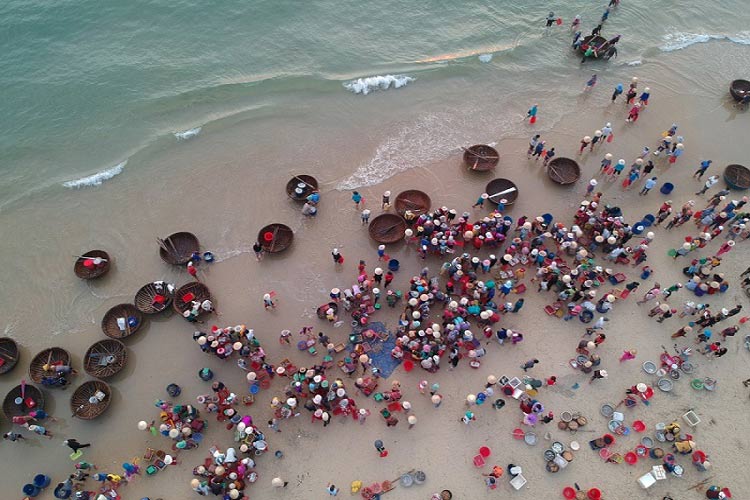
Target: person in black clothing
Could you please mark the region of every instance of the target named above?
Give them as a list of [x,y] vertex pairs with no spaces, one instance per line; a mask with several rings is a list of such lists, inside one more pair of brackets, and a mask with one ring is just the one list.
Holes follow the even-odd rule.
[[76,453],[82,448],[90,447],[92,445],[89,443],[83,444],[79,443],[76,439],[68,439],[64,441],[64,444],[68,446],[73,452],[74,453]]

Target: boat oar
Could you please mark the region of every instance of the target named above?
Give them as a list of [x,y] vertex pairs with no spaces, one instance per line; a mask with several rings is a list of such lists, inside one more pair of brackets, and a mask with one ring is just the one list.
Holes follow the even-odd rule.
[[97,258],[104,262],[108,262],[108,259],[101,257],[81,255],[74,255],[72,256],[81,259],[97,259]]
[[471,150],[467,148],[462,148],[463,150],[468,153],[477,158],[485,160],[498,160],[499,156],[495,155],[491,156],[485,156]]
[[489,196],[488,198],[492,199],[492,198],[517,191],[517,187],[512,187],[507,189]]

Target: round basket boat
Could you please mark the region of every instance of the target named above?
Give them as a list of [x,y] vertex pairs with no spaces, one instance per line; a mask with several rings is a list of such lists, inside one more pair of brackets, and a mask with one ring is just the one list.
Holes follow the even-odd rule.
[[69,352],[62,348],[58,347],[52,347],[39,352],[31,361],[29,369],[29,375],[34,383],[41,384],[45,377],[54,377],[56,373],[54,369],[55,365],[69,366],[71,363],[71,358]]
[[114,375],[123,369],[127,361],[128,355],[126,347],[122,342],[114,339],[106,339],[95,343],[89,347],[85,354],[83,364],[84,370],[91,376],[101,379],[105,379]]
[[91,420],[98,417],[106,411],[110,404],[111,400],[111,390],[108,384],[99,380],[92,380],[84,383],[75,390],[71,397],[70,404],[72,416],[85,420]]
[[135,296],[134,301],[135,307],[141,312],[145,314],[156,314],[168,309],[174,297],[174,293],[170,293],[166,283],[162,282],[153,282],[145,285],[139,289]]
[[742,101],[745,96],[750,92],[750,81],[738,79],[731,82],[730,87],[730,93],[732,97],[735,101]]
[[[195,301],[202,302],[206,300],[212,300],[209,288],[205,285],[199,282],[190,282],[179,288],[175,293],[175,297],[172,305],[175,312],[181,315],[186,311],[192,309],[192,302]],[[199,309],[199,316],[205,313],[204,309]]]
[[193,254],[199,251],[199,240],[195,235],[189,232],[177,232],[163,240],[157,239],[160,246],[159,253],[161,258],[167,263],[175,265],[184,265],[189,262]]
[[568,185],[576,182],[580,178],[581,172],[579,164],[574,160],[568,158],[558,157],[549,162],[547,169],[547,176],[554,182],[561,185]]
[[431,200],[430,196],[422,191],[416,190],[407,190],[398,194],[395,200],[395,208],[398,214],[405,218],[406,211],[408,211],[416,216],[419,216],[428,212],[431,206]]
[[750,186],[750,169],[742,165],[736,164],[730,164],[725,168],[723,176],[725,181],[730,188],[737,190],[747,190]]
[[103,250],[91,250],[79,256],[74,265],[74,272],[77,277],[86,280],[98,278],[104,275],[110,270],[111,264],[111,259],[108,253]]
[[489,182],[484,190],[489,196],[489,201],[495,204],[499,203],[502,198],[506,200],[505,205],[508,206],[513,204],[516,200],[518,198],[519,192],[515,183],[508,179],[502,178],[498,178]]
[[290,198],[295,201],[304,202],[309,195],[317,191],[318,191],[318,182],[314,177],[307,175],[297,175],[289,180],[286,186],[286,192],[289,197]]
[[604,51],[608,44],[608,40],[600,35],[591,35],[584,37],[584,38],[581,44],[578,48],[578,50],[581,54],[585,53],[589,46],[593,46],[596,50],[596,54],[593,58],[598,58]]
[[[26,383],[22,391],[22,386],[18,385],[8,392],[3,402],[3,411],[7,418],[11,419],[12,417],[25,415],[32,410],[43,410],[45,405],[44,397],[42,391],[35,386]],[[21,404],[16,403],[16,398],[23,398]],[[32,402],[34,403],[30,406],[28,405]]]
[[[137,332],[142,326],[144,319],[143,315],[133,304],[123,303],[113,307],[104,314],[101,325],[104,334],[110,338],[119,339],[125,338]],[[125,318],[124,329],[121,329],[117,319]]]
[[261,245],[264,251],[270,253],[277,253],[286,250],[292,243],[294,238],[294,234],[291,228],[281,223],[272,223],[262,228],[258,234],[257,240]]
[[0,340],[0,360],[2,360],[2,365],[0,365],[0,375],[7,373],[15,367],[19,358],[19,351],[17,343],[13,339],[6,337],[2,337]]
[[482,172],[491,170],[495,168],[499,161],[499,154],[497,150],[489,145],[479,144],[464,149],[463,159],[464,163],[469,170]]
[[378,216],[369,223],[368,232],[372,239],[379,243],[386,244],[396,243],[404,238],[404,232],[407,228],[407,224],[403,218],[398,215],[389,213],[385,213]]

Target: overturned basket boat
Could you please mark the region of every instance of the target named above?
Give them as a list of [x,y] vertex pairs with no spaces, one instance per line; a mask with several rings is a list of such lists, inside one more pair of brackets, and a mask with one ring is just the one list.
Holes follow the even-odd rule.
[[29,375],[34,383],[41,384],[45,377],[53,377],[56,375],[55,366],[71,366],[71,357],[68,351],[59,347],[52,347],[39,352],[31,361],[29,369]]
[[127,303],[123,303],[113,307],[104,314],[101,325],[103,331],[105,335],[111,338],[118,339],[126,338],[135,333],[140,329],[144,321],[143,315],[133,304]]
[[189,232],[177,232],[162,240],[157,238],[160,248],[159,252],[161,259],[170,264],[177,265],[184,265],[189,262],[193,254],[199,251],[199,240],[195,235]]
[[372,239],[379,243],[386,244],[390,244],[395,243],[404,238],[404,232],[407,227],[406,221],[398,215],[389,213],[385,213],[378,216],[369,223],[368,232]]
[[750,169],[742,165],[736,164],[730,164],[725,168],[723,176],[725,181],[730,188],[737,190],[745,190],[750,188]]
[[[199,282],[190,282],[179,288],[175,293],[175,297],[173,303],[173,308],[178,314],[183,315],[184,312],[192,309],[192,302],[195,301],[202,302],[206,300],[212,300],[209,288],[205,285]],[[199,309],[199,315],[204,314],[206,311]]]
[[730,93],[733,99],[738,102],[743,100],[746,95],[750,94],[750,81],[745,80],[741,79],[738,79],[731,82],[730,87]]
[[139,289],[135,296],[134,301],[135,307],[141,312],[145,314],[156,314],[168,309],[174,297],[174,293],[169,291],[167,283],[163,282],[153,282],[145,285]]
[[258,234],[257,240],[261,245],[264,251],[271,253],[277,253],[287,249],[293,242],[294,234],[291,228],[281,223],[272,223],[262,228]]
[[318,182],[314,177],[307,175],[296,175],[286,184],[286,194],[293,200],[302,202],[306,200],[307,197],[318,190]]
[[495,168],[499,161],[499,154],[496,149],[488,145],[481,144],[479,145],[475,145],[464,149],[463,160],[468,169],[474,171],[488,171]]
[[407,190],[398,194],[395,200],[395,210],[404,218],[407,211],[416,216],[419,216],[428,212],[431,206],[431,199],[429,195],[422,191],[416,190]]
[[13,339],[6,337],[2,337],[0,340],[0,360],[2,360],[2,364],[0,364],[0,375],[7,373],[13,369],[17,363],[19,358],[19,351],[17,343]]
[[77,277],[85,280],[94,279],[102,276],[110,270],[111,264],[111,259],[108,253],[103,250],[91,250],[79,256],[74,265],[74,272]]
[[[3,402],[3,411],[8,419],[10,419],[15,416],[20,416],[27,415],[30,410],[44,410],[45,402],[42,391],[35,386],[28,384],[16,386],[8,392]],[[17,398],[21,401],[20,404],[16,402]]]
[[489,182],[486,186],[485,191],[489,196],[489,201],[495,204],[499,203],[502,199],[506,200],[505,205],[508,206],[513,204],[516,200],[518,198],[519,192],[515,183],[508,179],[502,178],[498,178]]
[[574,160],[563,157],[559,157],[550,161],[547,167],[547,176],[554,182],[561,185],[568,185],[576,182],[580,178],[581,172],[579,164]]
[[72,416],[85,420],[91,420],[99,416],[106,411],[110,404],[111,400],[111,387],[106,383],[99,380],[92,380],[84,383],[77,388],[71,397],[70,404]]
[[121,342],[115,339],[106,339],[97,342],[90,346],[85,354],[83,364],[84,370],[91,376],[101,379],[105,379],[114,375],[123,369],[127,361],[128,355],[126,346]]

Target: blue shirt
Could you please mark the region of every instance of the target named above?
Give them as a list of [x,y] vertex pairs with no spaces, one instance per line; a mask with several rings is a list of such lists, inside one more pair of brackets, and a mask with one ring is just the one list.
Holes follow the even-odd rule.
[[644,187],[647,189],[652,189],[657,183],[658,182],[652,179],[648,179],[650,180],[647,180]]

